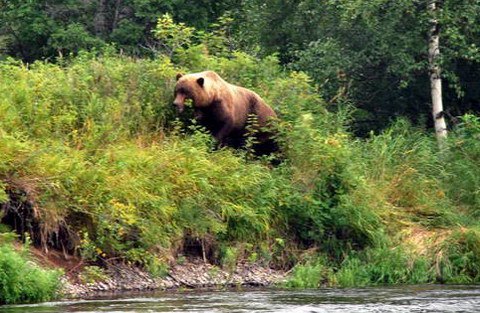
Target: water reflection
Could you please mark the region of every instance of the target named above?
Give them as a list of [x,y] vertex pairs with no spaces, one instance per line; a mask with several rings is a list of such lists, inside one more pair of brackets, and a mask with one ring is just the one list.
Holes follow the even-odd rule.
[[326,289],[299,291],[295,290],[257,290],[235,291],[194,291],[129,295],[124,295],[99,299],[72,301],[63,301],[29,305],[5,306],[0,308],[0,312],[11,313],[17,312],[34,313],[83,312],[87,313],[100,312],[116,313],[125,312],[295,312],[303,313],[312,312],[318,313],[329,312],[442,312],[480,312],[480,288],[463,286],[403,286],[401,287],[390,287],[351,289]]

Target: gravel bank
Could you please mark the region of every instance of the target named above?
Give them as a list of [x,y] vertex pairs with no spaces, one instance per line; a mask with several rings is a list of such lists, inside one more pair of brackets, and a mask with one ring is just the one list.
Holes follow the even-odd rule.
[[64,278],[62,289],[63,295],[67,298],[74,298],[89,297],[104,293],[134,291],[163,290],[185,288],[218,288],[236,286],[270,286],[284,281],[285,277],[285,273],[260,266],[256,264],[240,264],[232,271],[228,271],[216,266],[204,263],[200,260],[193,260],[180,265],[175,265],[171,267],[168,274],[164,277],[154,278],[148,273],[137,267],[130,267],[122,264],[110,265],[105,269],[109,279],[93,283],[83,284],[74,278]]

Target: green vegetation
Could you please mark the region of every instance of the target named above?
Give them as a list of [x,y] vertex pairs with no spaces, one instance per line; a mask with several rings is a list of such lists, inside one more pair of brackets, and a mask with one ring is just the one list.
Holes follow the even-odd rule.
[[87,266],[83,268],[81,273],[79,274],[79,278],[81,282],[85,284],[88,283],[102,282],[108,279],[107,275],[103,269],[97,266]]
[[[303,260],[302,250],[316,248],[321,261],[311,261],[295,270],[296,280],[303,274],[314,281],[290,283],[295,286],[316,286],[321,283],[345,285],[430,282],[477,282],[478,223],[469,216],[476,216],[478,199],[473,191],[479,188],[474,161],[480,122],[475,116],[467,116],[449,140],[451,149],[440,153],[433,138],[401,119],[380,134],[362,140],[352,137],[347,128],[348,109],[330,114],[307,76],[301,73],[284,73],[272,57],[260,61],[239,52],[231,58],[202,55],[203,48],[195,46],[181,51],[180,55],[196,55],[198,59],[186,58],[190,64],[173,65],[168,58],[153,60],[136,60],[106,53],[98,57],[85,53],[63,65],[36,62],[28,68],[11,60],[2,63],[0,120],[1,177],[7,193],[2,198],[12,201],[13,190],[22,191],[35,210],[32,214],[47,235],[43,240],[31,228],[33,242],[45,245],[53,240],[58,228],[68,228],[62,241],[80,249],[84,258],[91,260],[114,256],[155,268],[156,257],[203,250],[211,261],[232,266],[233,259],[255,257],[274,266],[287,268]],[[194,124],[176,121],[170,104],[175,72],[188,69],[212,68],[228,80],[257,90],[283,116],[278,130],[285,161],[277,167],[271,167],[267,160],[252,160],[248,153],[229,149],[215,150],[212,138]]]
[[[1,233],[0,242],[0,304],[9,304],[23,302],[38,302],[51,300],[55,297],[58,290],[60,272],[53,270],[44,270],[29,260],[28,251],[15,249],[11,243],[11,233]],[[10,239],[5,240],[8,236]]]
[[[164,275],[173,256],[180,263],[192,254],[232,270],[237,261],[247,260],[293,271],[288,287],[349,286],[408,283],[478,283],[480,279],[480,225],[478,221],[480,200],[480,118],[471,113],[458,117],[441,152],[417,105],[425,102],[423,84],[425,61],[418,61],[422,51],[389,51],[399,22],[391,22],[411,9],[411,19],[425,17],[425,11],[399,3],[387,18],[382,0],[366,6],[364,1],[327,3],[319,27],[330,30],[329,39],[301,37],[300,33],[288,33],[302,26],[300,12],[316,12],[315,2],[277,3],[253,14],[258,1],[246,1],[248,6],[232,12],[255,26],[242,28],[228,14],[206,29],[212,17],[205,17],[198,29],[174,22],[171,16],[135,9],[135,23],[125,17],[109,34],[102,31],[96,37],[81,23],[47,28],[55,33],[41,50],[20,50],[24,43],[10,37],[26,20],[31,25],[56,25],[55,16],[36,9],[37,1],[1,3],[0,20],[7,20],[6,50],[2,50],[2,35],[0,31],[0,50],[27,60],[55,55],[49,49],[56,46],[61,55],[54,60],[25,63],[6,56],[0,63],[0,199],[3,223],[13,226],[24,240],[27,232],[35,245],[69,251],[94,264],[110,257],[143,266],[156,275]],[[217,149],[214,140],[186,114],[177,117],[171,105],[176,72],[195,72],[207,69],[216,71],[228,81],[255,90],[279,113],[278,134],[282,163],[273,167],[268,158],[254,158],[249,150]],[[476,28],[464,36],[449,5],[444,18],[452,22],[448,39],[456,38],[444,62],[452,82],[448,92],[462,93],[462,72],[454,73],[452,63],[463,69],[465,43],[475,36]],[[147,30],[136,26],[150,20],[144,45],[152,39],[150,58],[138,58],[131,44],[113,46],[106,44]],[[29,297],[13,294],[2,302],[42,301],[52,294],[56,274],[33,275],[42,282],[27,287],[48,285],[44,294],[28,291]],[[269,18],[278,21],[277,13],[287,13],[283,27],[273,29],[272,38],[292,38],[291,52],[279,43],[268,47],[264,32]],[[409,36],[399,37],[399,47],[415,46],[423,24],[401,23],[409,28]],[[2,243],[0,262],[30,264],[9,246]],[[21,39],[39,43],[45,34],[26,29]],[[86,280],[102,279],[102,271],[92,265],[84,275]],[[14,280],[24,267],[15,265],[19,270],[1,283],[17,292]],[[363,37],[351,42],[351,28],[355,34],[375,35],[359,49]],[[452,107],[462,114],[474,102],[462,101]],[[89,52],[64,46],[71,39],[83,40],[74,47],[91,48]],[[465,21],[475,21],[477,16],[466,8]],[[151,1],[137,1],[144,10]],[[468,65],[478,66],[475,59],[470,57]],[[182,10],[172,16],[189,16]],[[157,26],[150,25],[154,15]],[[229,7],[224,5],[217,16]]]

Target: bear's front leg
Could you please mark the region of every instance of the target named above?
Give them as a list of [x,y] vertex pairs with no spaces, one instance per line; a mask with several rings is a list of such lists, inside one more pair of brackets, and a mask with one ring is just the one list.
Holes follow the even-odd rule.
[[202,123],[205,118],[205,115],[203,111],[197,108],[195,108],[194,113],[194,117],[197,122]]
[[223,146],[227,145],[226,139],[230,134],[232,131],[234,127],[233,120],[229,119],[227,119],[224,123],[224,124],[216,134],[213,134],[219,144],[219,147],[223,147]]

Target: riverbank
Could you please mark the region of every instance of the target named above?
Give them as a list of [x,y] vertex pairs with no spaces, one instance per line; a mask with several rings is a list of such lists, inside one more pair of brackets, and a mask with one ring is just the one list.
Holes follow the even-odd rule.
[[138,267],[129,266],[121,263],[107,265],[105,269],[106,279],[90,283],[82,283],[77,275],[67,275],[62,278],[62,283],[61,294],[63,298],[76,298],[91,297],[102,294],[109,293],[156,290],[197,289],[211,288],[220,289],[229,287],[244,286],[269,286],[281,283],[286,279],[286,272],[271,269],[257,264],[238,264],[233,270],[226,270],[211,264],[205,263],[200,259],[193,259],[184,262],[184,263],[171,266],[167,274],[160,277],[153,277],[147,272]]
[[[70,281],[63,284],[69,294],[87,294],[92,292],[202,287],[206,285],[251,284],[250,279],[234,280],[235,268],[220,275],[216,284],[212,273],[223,273],[215,267],[193,272],[199,265],[184,268],[187,278],[175,276],[175,265],[186,265],[179,256],[194,256],[228,267],[246,260],[261,260],[275,267],[292,269],[288,287],[317,288],[324,286],[355,287],[383,285],[440,283],[480,284],[480,179],[480,143],[480,118],[464,115],[441,151],[430,134],[400,119],[383,132],[359,139],[351,130],[348,111],[334,109],[320,97],[319,90],[306,75],[282,70],[273,57],[262,60],[239,54],[233,58],[215,58],[190,49],[185,55],[200,55],[187,63],[174,64],[168,59],[130,59],[122,55],[82,56],[61,64],[40,62],[29,66],[10,61],[0,62],[0,89],[4,90],[0,110],[0,170],[0,240],[7,242],[18,241],[18,252],[8,247],[0,258],[4,270],[9,271],[0,288],[4,304],[48,301],[54,298],[60,274],[53,269],[63,268]],[[231,81],[258,91],[282,114],[277,132],[283,163],[272,167],[266,158],[257,159],[249,153],[251,142],[247,140],[247,151],[227,148],[216,149],[214,139],[189,120],[188,114],[180,117],[172,111],[171,99],[178,71],[192,72],[202,68],[215,70]],[[167,273],[162,280],[139,274],[104,273],[104,264],[119,261],[142,265],[154,274]],[[58,253],[58,259],[45,255],[43,275],[32,275],[30,257],[26,251],[31,247],[40,250],[39,255]],[[70,278],[83,272],[83,279]]]

